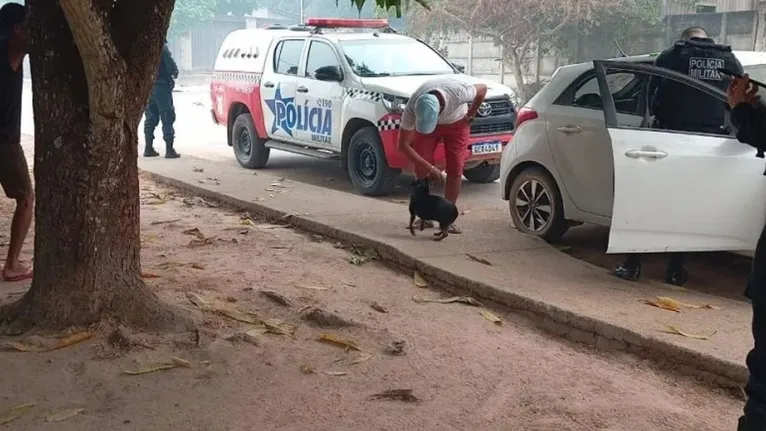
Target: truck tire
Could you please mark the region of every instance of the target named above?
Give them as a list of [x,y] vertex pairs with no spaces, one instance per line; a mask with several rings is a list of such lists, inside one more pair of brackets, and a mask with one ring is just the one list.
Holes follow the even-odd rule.
[[389,167],[386,159],[385,152],[377,128],[372,126],[359,128],[352,136],[349,144],[347,157],[349,177],[354,186],[361,194],[369,196],[378,196],[390,193],[396,186],[400,171]]
[[512,221],[517,230],[523,233],[541,238],[550,243],[557,243],[570,227],[565,219],[562,197],[555,181],[547,172],[540,168],[532,167],[521,172],[512,182],[509,195],[509,204]]
[[490,183],[496,181],[500,176],[500,164],[483,164],[476,167],[464,171],[463,176],[469,181],[475,183]]
[[235,156],[240,165],[249,169],[257,169],[265,167],[268,161],[270,154],[270,149],[265,146],[265,141],[258,136],[250,113],[241,113],[235,120],[232,126],[232,132],[231,141]]

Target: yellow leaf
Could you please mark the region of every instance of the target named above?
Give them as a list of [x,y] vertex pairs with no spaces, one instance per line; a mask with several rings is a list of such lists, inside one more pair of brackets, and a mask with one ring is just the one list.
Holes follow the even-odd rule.
[[262,319],[256,314],[247,312],[243,312],[236,310],[227,309],[222,307],[219,307],[214,310],[225,316],[235,320],[247,323],[258,324],[262,323]]
[[63,338],[57,343],[49,349],[51,351],[61,349],[84,341],[93,337],[93,333],[89,332],[80,332]]
[[0,350],[14,350],[20,352],[41,352],[45,350],[37,346],[29,345],[24,343],[18,342],[8,342],[0,344]]
[[485,319],[489,321],[498,325],[502,325],[502,320],[498,317],[492,313],[487,310],[483,309],[481,313]]
[[243,225],[252,226],[254,226],[255,225],[253,221],[251,219],[247,218],[243,218],[240,223]]
[[348,340],[343,339],[331,334],[325,334],[320,337],[319,341],[322,341],[344,347],[350,349],[360,351],[362,350],[355,342]]
[[641,300],[642,303],[653,306],[658,308],[667,310],[675,312],[681,312],[680,306],[672,302],[656,300]]
[[662,332],[683,336],[689,338],[701,340],[707,340],[714,335],[718,331],[714,331],[708,335],[698,335],[685,332],[676,327],[671,325],[667,325],[665,330],[662,330]]
[[416,271],[415,271],[413,275],[414,285],[420,288],[427,288],[428,284],[426,280]]
[[60,422],[69,419],[78,415],[84,412],[85,408],[73,408],[61,410],[46,417],[46,422]]
[[145,237],[142,242],[146,243],[153,242],[157,241],[158,238],[157,235],[151,234]]
[[161,364],[159,365],[151,366],[143,368],[136,370],[127,370],[123,371],[124,374],[131,375],[140,375],[145,374],[177,368],[180,365],[172,364]]
[[14,407],[4,412],[0,416],[0,425],[4,425],[16,420],[25,414],[30,410],[37,405],[34,403],[28,403]]
[[721,308],[708,304],[698,305],[681,302],[669,297],[658,296],[657,300],[663,303],[670,304],[678,308],[703,309],[712,309],[717,310]]
[[347,372],[337,371],[323,371],[324,374],[331,376],[344,376],[348,374]]

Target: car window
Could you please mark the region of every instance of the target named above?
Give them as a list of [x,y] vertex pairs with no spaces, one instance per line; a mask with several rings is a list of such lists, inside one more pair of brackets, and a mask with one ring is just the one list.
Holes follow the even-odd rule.
[[309,48],[307,63],[306,67],[305,76],[315,78],[316,70],[322,67],[329,66],[337,66],[340,70],[340,64],[338,58],[330,45],[322,42],[312,41]]
[[276,48],[274,58],[274,71],[279,74],[296,75],[298,74],[298,68],[304,43],[304,40],[286,40],[279,42]]
[[365,38],[357,40],[341,40],[339,46],[353,73],[361,77],[406,76],[453,74],[455,73],[453,66],[449,63],[432,48],[419,40],[407,38],[385,38],[381,39]]
[[[643,116],[644,81],[642,77],[630,72],[614,72],[607,75],[607,80],[618,112],[630,115]],[[602,110],[602,102],[595,73],[591,70],[582,74],[559,96],[555,103],[561,105]]]

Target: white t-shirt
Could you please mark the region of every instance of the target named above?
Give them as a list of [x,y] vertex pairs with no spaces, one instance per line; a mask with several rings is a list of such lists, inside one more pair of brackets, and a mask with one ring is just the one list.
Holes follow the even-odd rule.
[[438,92],[443,98],[445,105],[440,113],[438,117],[437,124],[453,124],[462,119],[466,116],[468,109],[468,104],[473,102],[477,93],[476,87],[472,84],[465,83],[453,78],[448,77],[433,79],[425,82],[416,90],[408,101],[403,112],[401,119],[400,127],[405,130],[415,130],[415,102],[419,96],[432,92]]

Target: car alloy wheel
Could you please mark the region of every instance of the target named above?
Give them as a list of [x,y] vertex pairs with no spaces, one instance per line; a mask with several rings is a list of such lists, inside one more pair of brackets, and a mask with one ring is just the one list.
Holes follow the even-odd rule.
[[553,204],[549,192],[542,183],[534,179],[529,179],[522,184],[519,188],[515,200],[515,207],[519,218],[527,229],[534,232],[539,232],[546,228],[551,220]]

